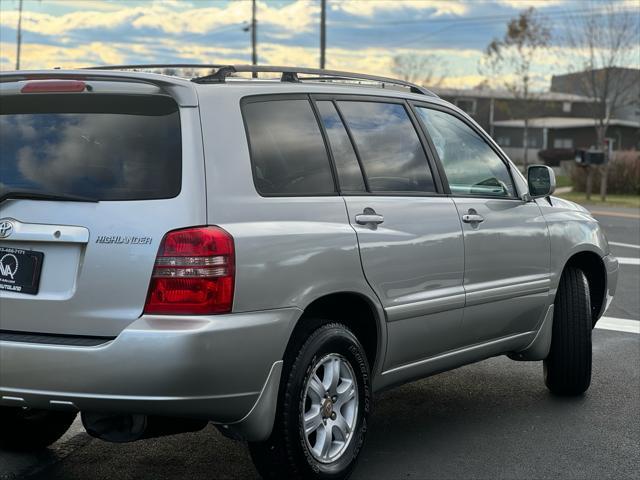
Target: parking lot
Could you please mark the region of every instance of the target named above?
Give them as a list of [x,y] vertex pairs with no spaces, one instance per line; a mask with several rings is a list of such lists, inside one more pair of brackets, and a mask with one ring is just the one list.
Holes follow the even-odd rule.
[[[499,357],[413,383],[377,396],[367,442],[353,479],[526,478],[636,478],[640,469],[640,334],[640,217],[636,209],[593,209],[607,233],[614,254],[620,258],[621,268],[616,299],[605,315],[602,326],[594,331],[594,363],[591,389],[583,397],[567,399],[551,396],[543,385],[541,363],[516,362]],[[213,479],[258,478],[243,445],[224,438],[211,426],[201,432],[120,445],[106,443],[87,437],[77,421],[64,438],[43,453],[36,455],[0,454],[0,479],[22,478],[78,480],[165,478]]]

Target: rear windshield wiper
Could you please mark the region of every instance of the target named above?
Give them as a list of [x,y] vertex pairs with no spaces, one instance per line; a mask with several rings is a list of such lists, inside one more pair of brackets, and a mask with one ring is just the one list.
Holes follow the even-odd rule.
[[63,194],[44,192],[39,190],[23,189],[15,189],[7,190],[0,190],[0,204],[6,200],[11,199],[47,200],[58,201],[92,202],[98,202],[99,200],[95,198],[69,194]]

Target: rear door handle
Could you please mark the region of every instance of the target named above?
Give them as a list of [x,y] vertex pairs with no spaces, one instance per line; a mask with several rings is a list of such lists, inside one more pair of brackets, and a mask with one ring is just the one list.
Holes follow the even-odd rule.
[[370,224],[377,225],[383,223],[384,219],[382,215],[377,214],[372,208],[366,207],[362,214],[358,214],[354,217],[357,224],[364,225]]
[[477,214],[466,214],[462,216],[462,221],[466,223],[480,223],[484,221],[484,217],[476,213]]

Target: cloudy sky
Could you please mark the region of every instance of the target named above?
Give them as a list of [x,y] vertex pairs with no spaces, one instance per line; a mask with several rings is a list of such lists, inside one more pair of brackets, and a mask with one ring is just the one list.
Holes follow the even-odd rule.
[[[251,15],[251,1],[195,0],[24,0],[22,68],[26,69],[132,63],[250,63],[250,34],[242,30]],[[482,80],[477,68],[484,49],[493,38],[504,33],[506,22],[528,6],[535,6],[545,16],[554,34],[559,34],[571,20],[600,14],[597,3],[580,0],[470,0],[464,1],[418,0],[399,1],[329,0],[327,16],[327,68],[344,69],[385,75],[392,74],[392,57],[399,54],[432,54],[444,60],[447,86],[472,87]],[[258,2],[259,63],[278,65],[319,66],[319,0],[271,0]],[[0,70],[15,68],[16,33],[18,0],[0,0]],[[555,46],[537,61],[535,68],[539,85],[545,85],[552,73],[564,71],[562,58]],[[640,16],[640,0],[618,0],[621,14]],[[640,62],[640,53],[634,61],[636,67]]]

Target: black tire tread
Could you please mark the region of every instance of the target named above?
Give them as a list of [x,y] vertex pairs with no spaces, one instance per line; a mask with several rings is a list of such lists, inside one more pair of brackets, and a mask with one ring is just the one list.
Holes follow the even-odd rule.
[[[339,328],[348,332],[363,352],[362,347],[353,333],[346,325],[336,322],[320,321],[319,326],[305,340],[302,336],[296,339],[290,347],[289,362],[285,354],[285,366],[281,378],[286,379],[286,383],[282,383],[280,389],[279,402],[272,434],[268,442],[249,443],[249,450],[252,459],[261,476],[266,479],[302,479],[307,478],[306,473],[300,470],[295,457],[294,450],[297,437],[291,435],[287,425],[298,421],[297,418],[291,418],[292,412],[297,410],[291,407],[299,400],[295,394],[294,383],[299,374],[300,369],[306,370],[309,366],[304,364],[302,360],[306,353],[307,349],[319,336],[324,335],[327,330]],[[347,479],[356,463],[354,462],[342,478]]]
[[545,370],[545,383],[551,392],[558,395],[580,395],[588,389],[591,380],[592,362],[592,318],[589,287],[585,274],[578,268],[568,266],[562,275],[555,301],[551,347],[548,357],[544,362]]

